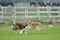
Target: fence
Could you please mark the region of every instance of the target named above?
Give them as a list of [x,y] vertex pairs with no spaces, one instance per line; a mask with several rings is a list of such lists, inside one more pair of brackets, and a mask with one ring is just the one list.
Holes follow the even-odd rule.
[[60,22],[60,7],[48,7],[50,6],[45,7],[41,7],[37,6],[39,7],[0,7],[1,8],[0,13],[0,22],[4,22],[17,21],[23,21],[27,19],[28,18],[32,18],[32,19],[36,18],[38,20],[46,22],[44,21],[50,21],[51,20],[55,22]]

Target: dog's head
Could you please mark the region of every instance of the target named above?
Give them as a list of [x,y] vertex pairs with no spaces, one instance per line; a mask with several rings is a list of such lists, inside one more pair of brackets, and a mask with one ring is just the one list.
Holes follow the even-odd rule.
[[31,23],[31,21],[30,20],[26,20],[26,24],[30,25]]
[[16,30],[16,25],[14,24],[12,24],[12,30]]

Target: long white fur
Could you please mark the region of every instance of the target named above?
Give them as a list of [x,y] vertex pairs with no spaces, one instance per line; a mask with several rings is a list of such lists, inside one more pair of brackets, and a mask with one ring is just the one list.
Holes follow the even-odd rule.
[[[40,31],[42,27],[42,24],[38,22],[32,22],[29,20],[26,21],[26,22],[28,25],[28,27],[26,28],[31,29],[33,27],[34,27],[32,24],[33,23],[39,24],[36,26],[35,27],[35,29],[38,31]],[[40,27],[40,25],[41,25],[41,26]]]

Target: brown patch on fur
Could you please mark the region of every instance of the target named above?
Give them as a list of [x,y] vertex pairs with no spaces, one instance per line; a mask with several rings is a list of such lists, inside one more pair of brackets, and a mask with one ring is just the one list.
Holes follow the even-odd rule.
[[27,26],[28,25],[24,25],[20,23],[16,23],[12,25],[16,28],[13,30],[17,30],[20,29],[21,30]]

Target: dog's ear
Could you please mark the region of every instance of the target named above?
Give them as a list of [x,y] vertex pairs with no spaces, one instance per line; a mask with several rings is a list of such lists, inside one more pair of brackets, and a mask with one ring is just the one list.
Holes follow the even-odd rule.
[[32,21],[28,19],[25,21],[30,22]]
[[28,26],[26,23],[24,26]]
[[13,26],[15,25],[13,24],[12,24]]
[[29,21],[29,19],[26,19],[26,21]]

